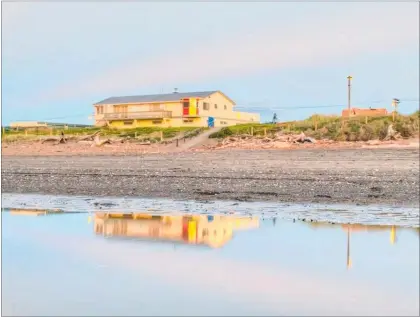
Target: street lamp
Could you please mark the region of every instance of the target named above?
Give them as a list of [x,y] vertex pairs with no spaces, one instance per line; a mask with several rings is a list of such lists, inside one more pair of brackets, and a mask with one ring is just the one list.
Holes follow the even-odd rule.
[[348,110],[350,116],[351,104],[351,82],[352,76],[349,75],[347,78],[348,80]]
[[400,100],[396,98],[394,98],[392,102],[392,106],[394,107],[393,116],[393,122],[395,121],[395,117],[397,113],[398,106],[400,102]]

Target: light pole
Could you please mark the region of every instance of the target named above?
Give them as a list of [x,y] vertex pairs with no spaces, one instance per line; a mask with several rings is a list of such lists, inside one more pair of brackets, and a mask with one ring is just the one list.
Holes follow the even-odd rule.
[[393,116],[393,122],[395,121],[395,117],[397,113],[398,106],[400,102],[400,100],[396,98],[394,98],[392,102],[392,106],[394,107]]
[[351,81],[352,77],[350,76],[347,77],[348,81],[348,111],[350,117],[351,105]]

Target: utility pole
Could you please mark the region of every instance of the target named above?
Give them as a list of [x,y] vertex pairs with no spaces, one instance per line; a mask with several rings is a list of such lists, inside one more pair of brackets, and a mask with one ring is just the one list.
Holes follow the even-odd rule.
[[352,77],[350,76],[347,77],[348,81],[348,113],[350,117],[351,109],[351,81]]
[[396,98],[394,98],[392,102],[392,106],[394,107],[393,114],[393,122],[395,122],[395,118],[398,110],[398,106],[400,102],[400,100]]

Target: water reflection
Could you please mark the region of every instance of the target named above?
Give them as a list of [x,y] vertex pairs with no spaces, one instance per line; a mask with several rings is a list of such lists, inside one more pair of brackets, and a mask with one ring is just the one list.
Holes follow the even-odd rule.
[[220,248],[232,239],[234,231],[259,227],[259,217],[241,217],[218,215],[193,215],[189,214],[173,215],[158,215],[141,213],[107,213],[99,212],[94,214],[94,232],[99,235],[118,237],[147,238],[150,239],[168,241],[191,244],[206,245],[213,248]]
[[[412,315],[418,312],[418,234],[419,230],[391,226],[345,225],[286,220],[279,218],[241,217],[237,215],[169,213],[145,212],[100,212],[80,215],[49,217],[11,217],[8,213],[3,215],[3,293],[4,315],[31,316],[58,316],[62,315],[83,316],[152,316],[189,315],[216,316],[343,315]],[[123,239],[110,241],[102,237],[123,237],[175,242],[221,248],[216,250],[193,247],[181,247],[174,253],[166,243],[133,243]],[[41,210],[14,210],[10,214],[36,214]],[[354,269],[347,271],[352,265],[352,256],[355,261]],[[242,228],[236,239],[231,239]]]
[[[397,227],[393,225],[392,226],[382,225],[373,225],[351,224],[343,224],[343,225],[327,223],[308,222],[309,225],[314,228],[317,229],[317,228],[340,227],[345,231],[347,236],[346,259],[346,265],[349,270],[352,266],[351,254],[350,252],[351,236],[353,232],[357,233],[358,232],[368,232],[389,231],[389,241],[391,245],[397,243]],[[418,230],[418,228],[414,230]]]
[[11,208],[13,209],[9,209],[10,214],[13,215],[32,216],[44,216],[49,215],[64,214],[64,211],[59,209],[15,209]]

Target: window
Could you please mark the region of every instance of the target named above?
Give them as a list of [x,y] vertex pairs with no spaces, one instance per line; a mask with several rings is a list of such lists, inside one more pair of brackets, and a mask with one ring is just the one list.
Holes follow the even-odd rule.
[[227,110],[227,105],[224,105],[224,110]]
[[209,110],[210,106],[209,103],[205,102],[203,104],[203,110]]
[[215,104],[214,107],[216,110],[218,108],[217,104]]
[[162,120],[155,120],[151,122],[153,123],[151,124],[162,124]]
[[119,113],[127,113],[128,111],[128,106],[126,105],[118,105],[114,106],[114,112]]
[[162,104],[151,104],[153,105],[149,105],[149,111],[159,111],[164,109],[164,105]]
[[122,124],[127,125],[132,125],[133,124],[133,120],[126,120],[122,122],[124,123]]
[[96,109],[96,114],[103,114],[104,108],[103,106],[97,106]]
[[182,121],[185,123],[191,123],[194,121],[191,119],[187,119]]
[[149,232],[150,236],[154,237],[158,237],[159,235],[159,231],[160,231],[158,227],[153,227],[149,229]]
[[229,123],[225,121],[220,121],[220,124],[225,125],[227,125]]

